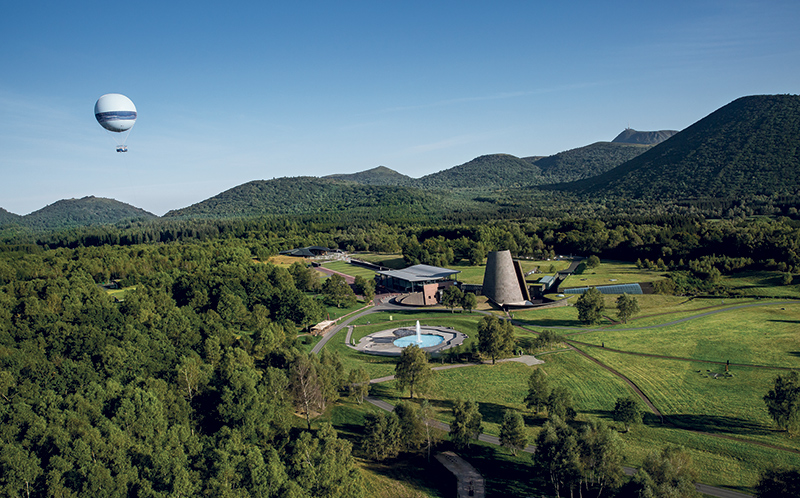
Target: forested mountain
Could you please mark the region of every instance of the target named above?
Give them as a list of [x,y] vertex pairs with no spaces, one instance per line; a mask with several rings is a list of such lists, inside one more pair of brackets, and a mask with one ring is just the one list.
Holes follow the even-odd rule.
[[0,226],[1,226],[13,223],[22,224],[22,217],[16,214],[10,212],[0,207]]
[[578,193],[601,194],[606,197],[647,198],[734,198],[757,195],[795,195],[800,187],[800,96],[785,95],[743,97],[725,106],[664,142],[620,166],[599,176],[557,187]]
[[610,170],[639,155],[648,150],[651,146],[622,143],[604,142],[598,142],[587,146],[570,150],[546,157],[540,158],[532,163],[541,169],[544,179],[542,183],[549,183],[568,182],[592,177]]
[[622,143],[648,145],[655,145],[664,141],[679,132],[675,130],[645,131],[637,131],[631,128],[627,128],[617,136],[613,141],[615,143]]
[[338,212],[355,209],[396,210],[400,208],[409,212],[421,212],[441,206],[441,195],[428,193],[405,187],[365,185],[311,177],[295,177],[270,180],[252,181],[225,191],[211,198],[183,209],[169,211],[164,218],[185,217],[214,218],[323,212]]
[[508,154],[493,154],[481,156],[461,165],[422,177],[415,181],[414,185],[423,188],[449,189],[456,188],[505,187],[542,184],[541,172],[540,168],[530,162]]
[[399,186],[410,185],[415,181],[411,177],[404,175],[384,166],[380,166],[369,170],[351,174],[335,174],[321,177],[327,179],[346,181],[371,185],[382,185]]
[[155,215],[144,210],[113,199],[90,196],[79,199],[72,199],[60,200],[39,210],[21,217],[23,223],[31,228],[44,229],[91,225],[112,224],[131,219],[145,219],[156,218]]
[[[550,156],[534,156],[522,158],[507,154],[494,154],[481,156],[463,164],[416,179],[403,175],[383,166],[358,173],[330,175],[322,178],[341,180],[374,185],[401,185],[417,187],[423,189],[473,189],[523,186],[567,182],[592,177],[609,170],[646,151],[649,146],[631,143],[598,142],[587,146],[569,150]],[[646,133],[667,133],[665,132],[642,132]]]

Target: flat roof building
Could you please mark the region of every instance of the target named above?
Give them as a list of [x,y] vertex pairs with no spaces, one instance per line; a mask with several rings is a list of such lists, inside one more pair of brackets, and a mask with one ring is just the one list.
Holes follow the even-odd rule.
[[461,272],[458,270],[453,270],[429,265],[419,264],[400,270],[396,270],[378,271],[376,277],[379,284],[391,291],[409,293],[418,292],[422,292],[425,285],[437,283],[436,284],[452,281],[454,276]]

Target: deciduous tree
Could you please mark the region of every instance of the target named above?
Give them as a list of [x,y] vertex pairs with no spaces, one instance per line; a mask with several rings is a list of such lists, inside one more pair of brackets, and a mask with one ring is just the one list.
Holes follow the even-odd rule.
[[576,417],[576,413],[574,406],[573,399],[571,393],[564,386],[559,386],[551,390],[547,400],[547,407],[550,417],[557,417],[563,420],[570,420]]
[[640,406],[636,399],[629,396],[628,397],[618,398],[615,405],[612,415],[614,421],[621,422],[624,426],[627,433],[630,429],[630,425],[641,423],[642,419],[642,411]]
[[666,446],[659,452],[653,452],[646,457],[641,467],[632,480],[631,485],[636,496],[643,496],[657,498],[670,498],[678,496],[687,498],[700,497],[694,486],[697,476],[690,454],[681,448],[673,446]]
[[405,401],[396,404],[394,412],[398,416],[400,431],[400,444],[405,451],[416,451],[424,445],[425,441],[425,427],[421,416],[419,407],[415,404]]
[[381,411],[366,413],[364,420],[364,434],[362,440],[362,449],[374,460],[379,461],[397,456],[400,449],[401,441],[401,430],[398,417],[395,413],[387,413]]
[[477,298],[475,294],[471,292],[465,292],[461,304],[462,308],[465,312],[469,313],[476,308],[477,304]]
[[521,414],[514,410],[505,410],[500,430],[500,445],[510,449],[512,455],[516,456],[517,452],[523,450],[527,445],[527,437],[525,425]]
[[453,415],[454,419],[450,429],[450,438],[458,450],[468,447],[472,439],[476,439],[483,431],[482,418],[477,402],[472,401],[464,401],[459,399],[454,402],[453,407]]
[[304,414],[307,422],[308,430],[311,430],[310,418],[312,413],[321,410],[324,405],[324,397],[322,383],[318,377],[313,361],[303,354],[296,359],[291,368],[290,375],[290,384],[296,408]]
[[478,325],[478,347],[481,352],[490,356],[494,365],[497,358],[511,353],[515,344],[514,333],[514,328],[510,321],[505,320],[501,320],[494,316],[488,316],[481,319]]
[[601,496],[604,490],[617,488],[621,483],[624,477],[623,464],[623,443],[618,433],[601,422],[591,421],[582,427],[578,440],[581,469],[584,483],[587,489],[591,487],[595,488],[597,498]]
[[432,371],[428,362],[427,353],[416,345],[412,344],[404,348],[395,369],[395,377],[398,389],[404,391],[407,387],[410,391],[410,398],[413,399],[415,388],[418,394],[426,392],[430,385],[432,378]]
[[525,399],[526,407],[534,409],[534,413],[538,414],[541,408],[546,406],[550,391],[548,383],[547,375],[541,367],[536,367],[528,379],[528,392]]
[[756,486],[756,496],[759,498],[766,498],[800,496],[800,470],[794,469],[768,468],[761,473],[759,480]]
[[581,478],[580,454],[576,436],[574,430],[558,417],[554,416],[544,424],[535,441],[536,449],[533,458],[535,468],[549,479],[557,497],[561,497],[560,492],[566,488],[571,490],[578,485]]
[[578,310],[578,317],[581,322],[587,324],[594,324],[599,322],[602,318],[602,314],[605,308],[603,296],[600,291],[593,287],[589,287],[576,301],[575,306]]
[[350,396],[356,400],[358,404],[362,404],[365,397],[369,394],[370,384],[370,380],[369,375],[363,366],[350,370],[348,378],[348,389]]
[[773,387],[763,398],[766,404],[768,412],[775,422],[779,429],[794,432],[800,427],[800,377],[797,372],[793,371],[775,378]]
[[352,306],[356,301],[355,295],[351,287],[341,275],[337,274],[333,274],[322,284],[322,292],[325,297],[326,302],[337,307],[348,306]]
[[634,315],[640,311],[638,300],[634,297],[627,294],[623,294],[616,299],[617,315],[618,319],[625,324]]
[[456,285],[451,285],[444,290],[442,294],[442,304],[453,312],[455,308],[461,305],[463,300],[463,292]]

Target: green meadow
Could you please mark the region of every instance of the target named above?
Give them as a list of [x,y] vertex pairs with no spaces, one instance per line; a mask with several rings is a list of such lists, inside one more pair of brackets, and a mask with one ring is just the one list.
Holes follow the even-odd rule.
[[376,273],[368,268],[342,261],[333,261],[331,262],[327,262],[322,265],[325,268],[348,275],[355,277],[360,276],[369,280],[373,279]]
[[665,279],[663,272],[639,269],[633,263],[616,261],[603,261],[595,268],[587,268],[584,263],[579,266],[575,274],[568,277],[561,286],[563,288],[620,284],[650,282]]

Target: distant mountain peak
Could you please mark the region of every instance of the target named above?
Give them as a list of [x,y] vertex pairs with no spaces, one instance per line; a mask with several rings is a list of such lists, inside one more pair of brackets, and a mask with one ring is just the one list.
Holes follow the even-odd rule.
[[113,199],[91,196],[87,196],[80,199],[63,199],[22,217],[24,223],[30,227],[39,228],[61,228],[71,226],[85,226],[103,224],[113,224],[121,221],[133,219],[144,219],[156,218],[155,215],[144,210]]
[[597,193],[608,196],[657,199],[722,198],[739,198],[756,195],[794,195],[800,188],[800,95],[754,95],[740,98],[715,111],[659,145],[615,168],[598,176],[557,187],[579,193]]
[[679,132],[675,130],[645,131],[638,131],[631,128],[627,128],[617,136],[612,142],[619,143],[639,144],[648,145],[652,145],[659,144]]
[[324,176],[322,178],[340,181],[345,181],[373,185],[401,186],[410,184],[413,180],[412,178],[397,172],[385,166],[379,166],[374,168],[360,172],[349,174],[336,174]]

